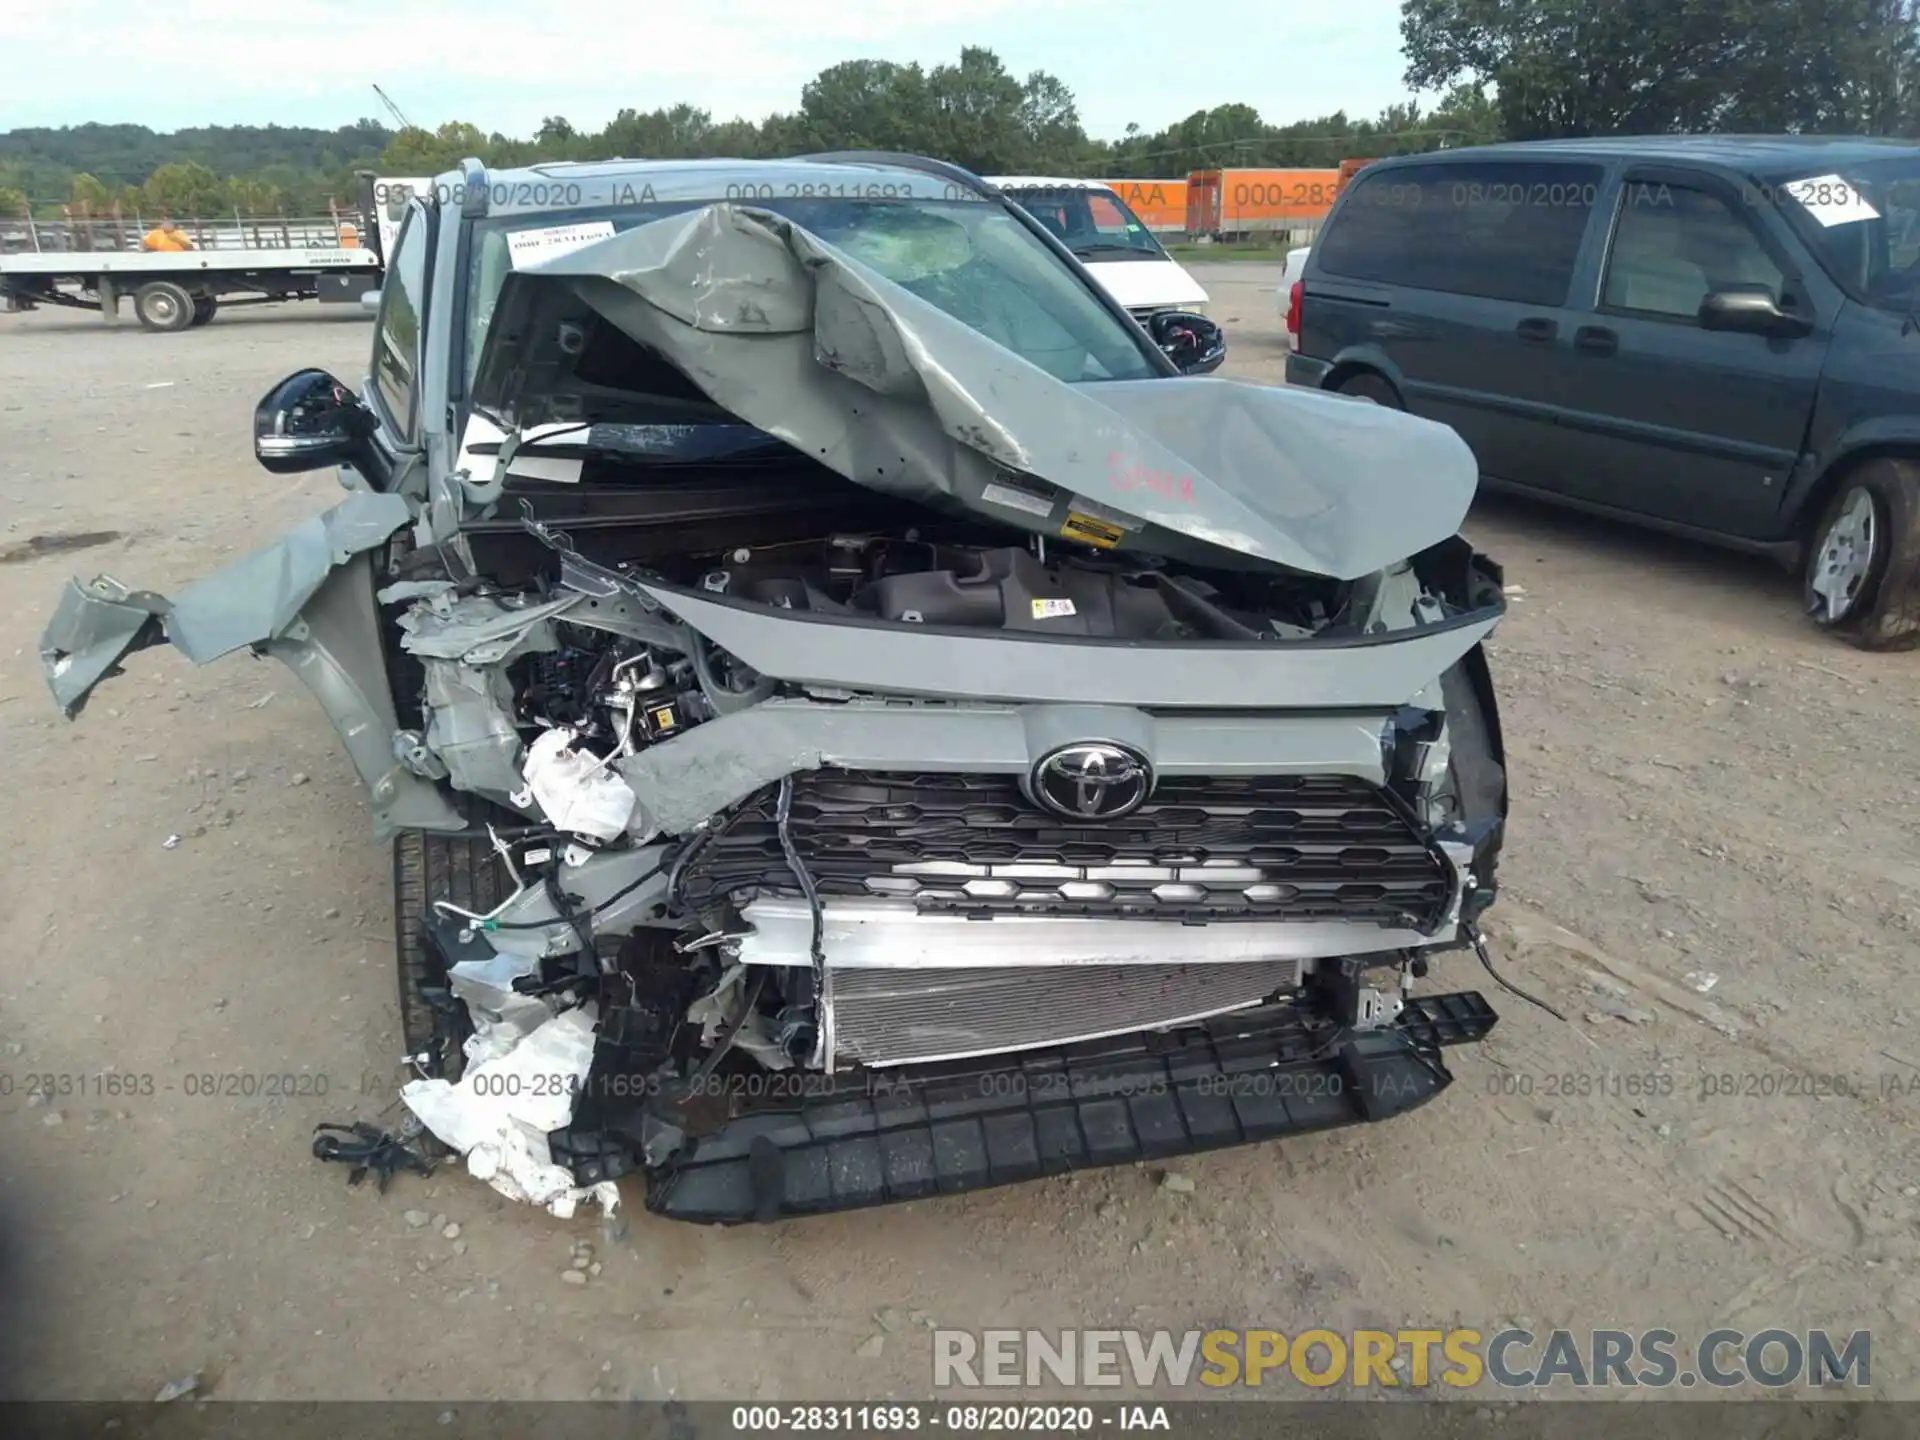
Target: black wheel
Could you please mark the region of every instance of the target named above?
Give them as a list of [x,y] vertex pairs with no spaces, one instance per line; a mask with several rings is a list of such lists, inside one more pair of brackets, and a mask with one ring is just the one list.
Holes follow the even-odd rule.
[[206,325],[214,316],[218,307],[218,298],[209,295],[194,298],[191,325],[196,327]]
[[179,284],[169,281],[155,281],[142,285],[134,292],[133,301],[136,316],[143,327],[155,331],[178,331],[189,327],[194,321],[194,298]]
[[1803,584],[1804,603],[1815,624],[1866,650],[1904,650],[1920,645],[1920,465],[1905,460],[1879,459],[1867,462],[1842,478],[1810,534]]
[[1387,408],[1405,409],[1398,391],[1380,375],[1370,372],[1361,372],[1342,381],[1336,388],[1338,393],[1369,401]]
[[488,913],[512,893],[512,881],[483,828],[491,807],[472,796],[455,796],[467,816],[470,830],[452,835],[403,830],[393,842],[395,941],[403,1038],[408,1056],[426,1056],[425,1072],[457,1078],[462,1060],[460,1045],[469,1029],[464,1005],[447,992],[447,977],[436,952],[426,941],[423,931],[433,900],[444,900],[474,913]]

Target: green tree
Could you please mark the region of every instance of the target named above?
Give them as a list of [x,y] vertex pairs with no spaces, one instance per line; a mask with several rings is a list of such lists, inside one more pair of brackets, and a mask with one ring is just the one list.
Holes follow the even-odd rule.
[[261,179],[254,178],[232,177],[226,183],[226,212],[236,212],[242,216],[265,216],[285,213],[284,198],[279,188]]
[[888,61],[860,59],[829,66],[803,87],[801,107],[786,135],[797,142],[796,148],[820,150],[863,149],[925,150],[933,132],[927,77],[918,64],[904,66]]
[[1061,80],[1043,71],[1033,71],[1022,84],[1019,111],[1019,125],[1026,151],[1021,168],[1040,173],[1085,174],[1085,167],[1098,152],[1082,127],[1073,93]]
[[395,133],[380,152],[373,167],[385,174],[400,176],[432,176],[456,167],[463,159],[473,157],[490,160],[488,137],[474,125],[464,122],[448,122],[431,131],[418,127],[408,127]]
[[1911,133],[1917,79],[1915,0],[1403,0],[1401,29],[1409,84],[1424,91],[1464,81],[1493,87],[1502,129],[1514,138],[1717,130]]
[[589,141],[590,153],[597,157],[619,157],[639,159],[664,159],[695,158],[712,153],[706,145],[714,124],[708,111],[682,102],[670,107],[642,113],[629,108],[620,110],[604,129]]
[[82,172],[73,176],[69,189],[70,203],[94,214],[104,214],[110,210],[113,202],[113,190],[93,174]]
[[1024,124],[1027,93],[992,51],[979,47],[964,48],[958,64],[937,66],[927,75],[926,92],[930,128],[928,153],[983,175],[1026,169],[1033,147]]
[[28,215],[28,198],[24,191],[10,186],[2,186],[0,190],[0,216],[10,220],[24,218]]
[[162,165],[154,170],[142,187],[142,199],[146,209],[171,213],[182,218],[201,215],[217,215],[225,209],[225,187],[219,176],[205,166],[192,161]]

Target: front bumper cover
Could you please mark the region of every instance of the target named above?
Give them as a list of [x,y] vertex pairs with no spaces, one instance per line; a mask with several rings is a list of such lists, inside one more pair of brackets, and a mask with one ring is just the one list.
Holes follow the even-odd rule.
[[[1441,1058],[1442,1046],[1481,1041],[1498,1018],[1478,992],[1411,998],[1397,1024],[1361,1032],[1312,1021],[1292,1004],[1244,1012],[1163,1034],[1143,1033],[1023,1054],[840,1076],[772,1075],[727,1097],[726,1116],[648,1172],[647,1208],[666,1217],[706,1223],[771,1221],[972,1190],[1091,1168],[1184,1155],[1392,1117],[1430,1101],[1453,1081]],[[549,1136],[554,1157],[587,1184],[622,1172],[625,1145],[612,1135],[571,1130]]]

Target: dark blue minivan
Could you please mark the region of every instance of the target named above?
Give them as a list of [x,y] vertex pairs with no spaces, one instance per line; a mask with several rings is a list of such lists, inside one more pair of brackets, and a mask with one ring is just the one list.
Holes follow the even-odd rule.
[[1508,144],[1379,161],[1362,170],[1334,206],[1293,298],[1298,347],[1287,363],[1288,382],[1352,394],[1452,425],[1476,452],[1485,484],[1773,556],[1804,569],[1806,608],[1815,622],[1871,649],[1920,644],[1920,143],[1811,137],[1663,136]]

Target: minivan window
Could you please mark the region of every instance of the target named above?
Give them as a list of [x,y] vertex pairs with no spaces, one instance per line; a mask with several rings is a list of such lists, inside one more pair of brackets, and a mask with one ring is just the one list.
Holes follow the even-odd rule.
[[1489,161],[1414,165],[1362,172],[1319,245],[1319,269],[1331,275],[1534,305],[1557,306],[1566,302],[1576,260],[1605,171],[1598,165],[1526,161]]
[[429,231],[426,212],[415,202],[408,209],[383,278],[373,352],[373,387],[395,431],[410,444],[418,439],[421,327]]
[[1814,175],[1750,186],[1753,196],[1778,204],[1832,276],[1854,297],[1876,307],[1910,315],[1920,300],[1920,156],[1863,162]]
[[1608,308],[1695,320],[1702,301],[1714,290],[1743,286],[1764,286],[1779,304],[1783,299],[1784,275],[1746,220],[1713,194],[1681,187],[1629,182],[1624,191],[1602,291],[1602,304]]

